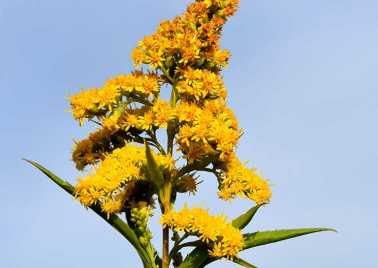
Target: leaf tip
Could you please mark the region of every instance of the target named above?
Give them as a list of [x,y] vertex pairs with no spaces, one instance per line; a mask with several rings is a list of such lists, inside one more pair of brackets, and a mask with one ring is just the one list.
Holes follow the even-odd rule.
[[25,158],[21,158],[21,160],[26,162],[34,166],[36,166],[36,162],[33,161]]
[[336,233],[338,233],[338,231],[336,229],[332,228],[325,228],[324,231],[328,231]]

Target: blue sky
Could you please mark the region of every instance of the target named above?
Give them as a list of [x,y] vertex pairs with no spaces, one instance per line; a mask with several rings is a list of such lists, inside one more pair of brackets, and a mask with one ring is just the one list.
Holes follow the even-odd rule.
[[[242,253],[243,257],[261,268],[307,267],[375,267],[378,235],[377,181],[378,147],[378,74],[378,2],[373,0],[265,1],[241,0],[241,9],[225,28],[222,46],[231,50],[233,56],[229,68],[223,73],[229,92],[229,104],[235,111],[245,132],[238,150],[239,156],[258,168],[273,183],[273,198],[271,204],[259,212],[248,231],[282,228],[325,226],[337,228],[339,233],[323,233],[258,248]],[[79,174],[69,160],[73,139],[84,137],[90,128],[80,128],[65,110],[68,106],[66,97],[82,88],[99,85],[110,76],[131,71],[130,52],[140,38],[153,32],[159,22],[181,13],[189,1],[164,0],[160,1],[127,1],[123,0],[95,1],[1,0],[0,5],[0,89],[2,100],[0,107],[3,122],[0,128],[1,157],[0,188],[0,268],[46,267],[139,267],[136,255],[125,241],[105,223],[86,210],[42,175],[22,161],[22,157],[36,160],[73,183]],[[189,198],[183,197],[181,202],[210,207],[213,213],[223,212],[235,216],[251,204],[245,201],[226,203],[217,200],[215,178],[205,177],[198,196]],[[209,267],[236,267],[226,261]],[[156,227],[158,214],[152,221]]]

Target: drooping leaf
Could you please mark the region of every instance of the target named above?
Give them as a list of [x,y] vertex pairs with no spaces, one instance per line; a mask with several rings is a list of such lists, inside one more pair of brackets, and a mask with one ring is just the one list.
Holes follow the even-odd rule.
[[[142,261],[145,268],[153,267],[149,258],[146,252],[139,242],[138,238],[131,228],[115,214],[108,215],[102,212],[100,205],[93,205],[88,208],[92,209],[92,210],[107,222],[114,228],[132,244],[136,250]],[[64,190],[71,195],[74,196],[75,188],[68,182],[60,178],[50,171],[41,165],[36,162],[29,160],[23,159],[38,169],[48,177],[55,183]]]
[[232,261],[235,263],[236,263],[243,267],[250,268],[257,268],[257,267],[240,258],[239,257],[235,257]]
[[247,249],[267,244],[274,243],[280,241],[297,237],[313,233],[325,231],[330,231],[337,232],[333,229],[329,228],[304,228],[302,229],[279,230],[269,231],[265,231],[252,233],[248,233],[244,235],[245,240],[245,244],[244,249]]
[[240,229],[244,229],[250,222],[253,218],[260,207],[261,207],[266,204],[260,204],[253,207],[243,214],[233,220],[232,223],[233,226]]

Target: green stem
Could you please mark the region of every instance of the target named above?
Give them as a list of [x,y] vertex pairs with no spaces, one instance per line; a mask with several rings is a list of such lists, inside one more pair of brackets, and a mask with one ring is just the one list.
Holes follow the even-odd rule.
[[[163,189],[163,193],[161,201],[162,213],[167,213],[170,211],[171,207],[172,186],[172,184],[169,177],[168,178],[166,177],[164,182]],[[163,239],[162,260],[162,264],[163,262],[162,268],[169,268],[170,259],[169,254],[169,227],[167,227],[169,226],[163,227]]]
[[164,75],[172,85],[173,84],[175,83],[175,80],[170,76],[169,72],[165,67],[161,67],[161,69]]
[[191,164],[186,165],[177,172],[176,178],[179,178],[184,175],[193,171],[198,170],[202,170],[206,168],[212,161],[214,159],[208,158],[203,161],[199,162],[195,162]]

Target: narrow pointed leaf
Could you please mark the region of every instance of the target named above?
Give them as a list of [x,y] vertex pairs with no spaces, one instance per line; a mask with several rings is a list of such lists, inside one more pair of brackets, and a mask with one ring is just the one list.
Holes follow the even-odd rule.
[[233,226],[240,229],[244,229],[250,222],[253,218],[260,207],[261,207],[266,204],[261,204],[253,207],[243,214],[233,220],[232,223]]
[[[243,250],[259,246],[277,242],[284,240],[293,238],[313,233],[325,231],[330,231],[337,232],[336,230],[329,228],[305,228],[301,229],[279,230],[258,232],[252,233],[248,233],[244,235],[245,241],[245,245]],[[202,266],[198,267],[204,267],[204,266],[213,262],[220,258],[212,258],[209,256],[203,263],[202,261]],[[194,250],[191,254],[193,254],[192,259],[198,258],[197,254]],[[243,262],[243,260],[239,259],[238,262]],[[249,267],[254,267],[253,265]],[[250,266],[245,266],[248,267]]]
[[280,241],[297,237],[313,233],[325,231],[332,231],[337,232],[333,229],[327,228],[305,228],[303,229],[280,230],[269,231],[265,231],[252,233],[248,233],[244,235],[245,239],[245,244],[244,249],[247,249],[267,244],[274,243]]
[[148,144],[146,143],[145,142],[146,152],[147,168],[151,178],[152,182],[156,185],[158,189],[161,189],[164,183],[164,178],[162,173],[159,168]]
[[[151,267],[150,261],[146,252],[141,245],[137,237],[131,228],[115,214],[113,214],[108,217],[106,213],[103,213],[99,205],[93,205],[88,208],[92,209],[92,210],[107,222],[114,228],[132,244],[141,258],[145,268]],[[23,159],[38,169],[48,177],[55,183],[71,195],[74,196],[75,188],[68,182],[60,178],[50,171],[39,164],[31,160]]]
[[33,161],[25,159],[22,160],[24,160],[32,165],[38,169],[48,177],[55,183],[62,188],[67,192],[72,195],[74,195],[75,188],[69,183],[62,179],[57,176],[50,171],[39,164]]
[[243,267],[250,268],[257,268],[257,267],[240,258],[236,257],[233,260],[233,262],[238,264]]

